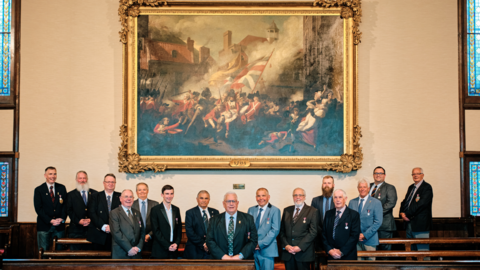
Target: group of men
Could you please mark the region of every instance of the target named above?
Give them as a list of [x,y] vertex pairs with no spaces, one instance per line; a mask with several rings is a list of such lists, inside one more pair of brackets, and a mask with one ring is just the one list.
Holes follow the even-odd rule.
[[[238,211],[238,196],[233,192],[227,192],[222,200],[225,212],[221,213],[216,209],[209,207],[210,195],[205,189],[197,193],[197,205],[185,212],[185,228],[188,239],[183,254],[184,259],[214,259],[231,260],[254,259],[256,269],[274,269],[274,257],[280,256],[287,269],[308,269],[315,258],[315,250],[325,250],[329,259],[357,260],[357,250],[391,250],[390,245],[379,245],[379,238],[391,238],[396,229],[393,213],[397,198],[395,186],[385,182],[385,168],[377,167],[373,171],[374,183],[369,184],[364,178],[357,184],[359,196],[347,202],[347,193],[341,189],[334,190],[334,180],[332,176],[324,176],[322,184],[323,195],[313,198],[311,206],[306,204],[306,191],[301,188],[295,188],[292,195],[294,205],[284,208],[282,216],[279,209],[270,203],[270,196],[267,188],[259,188],[256,192],[257,205],[250,207],[246,213]],[[107,174],[103,180],[104,190],[99,192],[89,188],[87,172],[79,171],[76,176],[76,188],[67,194],[64,186],[56,182],[57,175],[55,167],[48,167],[45,171],[46,182],[35,189],[34,203],[37,214],[37,236],[39,248],[47,249],[54,236],[65,237],[65,221],[68,214],[70,221],[69,238],[85,238],[95,244],[96,249],[112,250],[112,259],[141,258],[140,251],[150,249],[152,258],[161,259],[177,259],[179,246],[182,236],[182,220],[179,208],[172,204],[175,189],[169,185],[162,187],[162,203],[148,199],[148,184],[138,183],[135,188],[138,199],[134,200],[133,191],[126,189],[121,193],[115,191],[116,179],[114,174]],[[413,183],[409,188],[400,206],[400,216],[404,221],[408,238],[428,238],[431,225],[433,192],[431,185],[424,181],[422,168],[413,168],[412,173]],[[418,245],[418,251],[429,247]],[[277,236],[280,242],[280,255],[278,250]],[[78,245],[70,249],[79,249]]]

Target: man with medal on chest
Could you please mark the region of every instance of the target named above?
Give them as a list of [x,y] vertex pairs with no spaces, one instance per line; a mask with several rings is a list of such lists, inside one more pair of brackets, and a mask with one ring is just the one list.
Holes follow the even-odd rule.
[[274,257],[278,257],[278,248],[276,238],[280,230],[281,214],[278,208],[269,203],[270,197],[267,188],[259,188],[256,193],[256,200],[258,204],[249,208],[248,212],[254,218],[258,236],[258,243],[254,253],[255,265],[257,270],[264,269],[274,270]]
[[143,250],[146,251],[151,251],[152,247],[153,239],[152,241],[153,235],[150,216],[151,214],[151,209],[159,204],[157,201],[149,199],[148,198],[149,189],[146,183],[141,182],[136,185],[136,191],[138,199],[133,202],[132,208],[140,212],[142,220],[145,225],[145,232],[146,232],[144,241]]
[[293,197],[294,205],[284,209],[282,217],[280,233],[281,246],[283,249],[281,259],[284,261],[286,270],[308,270],[310,265],[315,259],[315,251],[314,244],[317,233],[318,225],[317,226],[318,219],[317,215],[318,211],[314,208],[305,204],[306,194],[305,190],[301,188],[296,188],[293,192]]
[[227,192],[224,197],[223,205],[225,209],[225,212],[215,216],[209,221],[209,227],[207,233],[206,243],[213,259],[230,260],[234,260],[253,259],[253,254],[258,242],[257,232],[254,221],[252,216],[244,212],[237,211],[239,202],[235,192]]
[[357,245],[361,231],[360,224],[360,216],[358,212],[347,207],[346,208],[347,195],[345,191],[340,188],[333,193],[335,208],[326,212],[322,235],[325,251],[328,255],[328,260],[357,260]]
[[197,195],[197,206],[194,207],[186,212],[185,219],[185,228],[187,236],[187,241],[184,253],[182,258],[189,259],[212,259],[206,244],[206,238],[209,221],[215,216],[219,215],[219,211],[213,208],[208,207],[210,200],[210,196],[209,192],[205,190],[201,190]]
[[145,227],[140,212],[132,208],[132,205],[134,201],[133,191],[127,189],[122,192],[120,198],[121,206],[111,211],[109,219],[112,238],[112,259],[142,259],[141,252],[144,244],[145,234]]
[[[348,205],[349,208],[358,212],[360,216],[361,231],[357,245],[357,250],[364,251],[375,251],[379,243],[379,239],[377,231],[381,225],[383,220],[383,212],[381,202],[377,199],[373,198],[368,195],[369,191],[369,184],[364,178],[358,182],[357,188],[359,193],[359,197],[352,199]],[[370,257],[369,260],[375,260],[375,257]]]
[[[412,176],[414,184],[410,185],[404,199],[401,204],[400,211],[400,216],[403,220],[406,228],[406,234],[407,238],[429,238],[429,232],[431,228],[432,220],[432,212],[433,190],[431,185],[424,180],[424,173],[422,168],[417,167],[412,170]],[[417,245],[412,245],[412,250],[425,251],[429,250],[429,244],[419,244]],[[430,258],[424,258],[427,260]]]
[[[34,207],[37,214],[37,237],[38,249],[42,248],[47,251],[51,242],[52,243],[54,237],[63,238],[65,234],[65,221],[67,217],[66,204],[65,200],[67,196],[67,194],[65,186],[56,182],[57,176],[57,172],[55,167],[46,167],[44,176],[47,181],[36,188],[35,187],[34,196]],[[58,245],[56,250],[61,249],[61,245]]]
[[[69,238],[87,238],[88,227],[91,221],[88,214],[88,202],[95,193],[96,195],[97,191],[90,188],[88,182],[88,174],[84,171],[79,171],[76,175],[76,188],[67,194],[67,212],[70,219],[70,223],[68,235]],[[70,245],[70,250],[85,250],[89,249],[88,245],[75,245]]]

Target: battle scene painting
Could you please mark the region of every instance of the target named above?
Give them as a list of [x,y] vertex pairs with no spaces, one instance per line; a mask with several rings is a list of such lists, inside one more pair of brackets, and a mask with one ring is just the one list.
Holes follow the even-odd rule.
[[344,21],[338,16],[253,16],[155,15],[139,15],[137,22],[137,151],[141,156],[341,156],[344,152],[344,75]]

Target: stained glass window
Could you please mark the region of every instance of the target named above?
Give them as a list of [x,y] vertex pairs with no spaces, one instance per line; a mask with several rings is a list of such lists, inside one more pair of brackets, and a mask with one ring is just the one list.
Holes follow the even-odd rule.
[[477,162],[470,162],[469,166],[470,174],[470,213],[474,216],[480,216],[480,210],[479,199],[480,199],[478,191],[478,187],[480,178],[479,179],[480,167],[480,162],[476,161]]
[[11,57],[10,52],[11,42],[11,0],[0,0],[0,12],[1,10],[0,19],[0,43],[2,55],[0,72],[1,78],[0,96],[10,96],[10,77]]
[[9,181],[9,163],[7,162],[0,162],[0,217],[8,217],[8,207]]

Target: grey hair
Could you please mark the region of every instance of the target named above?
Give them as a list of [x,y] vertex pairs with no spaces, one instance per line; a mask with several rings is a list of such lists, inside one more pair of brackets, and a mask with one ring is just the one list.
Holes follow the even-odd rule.
[[132,197],[134,193],[133,192],[131,189],[124,189],[121,194],[121,196],[123,196],[124,192],[129,191],[132,193]]
[[236,193],[232,191],[229,191],[225,193],[224,197],[224,201],[225,201],[227,196],[231,194],[235,195],[235,200],[238,200],[238,197]]
[[342,189],[337,189],[333,192],[336,193],[337,191],[341,191],[342,192],[344,197],[346,198],[347,197],[347,193]]
[[362,179],[358,181],[357,187],[362,183],[363,183],[367,184],[367,188],[369,184],[368,181],[364,178],[362,178]]
[[306,193],[304,189],[299,187],[298,187],[294,189],[292,193],[293,196],[293,194],[295,191],[295,190],[299,189],[303,191],[304,196],[306,197]]
[[77,178],[79,173],[82,173],[86,175],[88,181],[88,175],[85,171],[81,170],[76,173],[76,178]]
[[197,199],[198,198],[200,194],[205,193],[209,195],[210,196],[209,192],[205,190],[200,190],[197,195]]
[[421,173],[424,174],[424,172],[422,168],[420,167],[416,167],[412,169],[412,171],[413,173],[413,170],[418,169],[420,169]]

